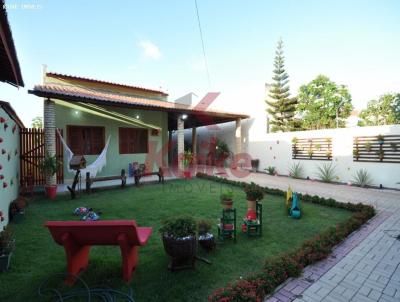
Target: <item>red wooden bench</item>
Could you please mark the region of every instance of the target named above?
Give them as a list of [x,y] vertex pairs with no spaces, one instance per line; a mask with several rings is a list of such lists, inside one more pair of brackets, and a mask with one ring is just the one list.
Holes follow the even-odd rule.
[[[137,227],[135,220],[110,220],[108,221],[49,221],[44,224],[49,230],[55,242],[64,247],[67,259],[67,270],[69,274],[76,275],[81,271],[87,269],[90,249],[91,245],[119,245],[121,250],[123,281],[129,282],[138,262],[138,247],[146,244],[152,232],[152,227]],[[66,281],[71,284],[75,281],[71,278]]]

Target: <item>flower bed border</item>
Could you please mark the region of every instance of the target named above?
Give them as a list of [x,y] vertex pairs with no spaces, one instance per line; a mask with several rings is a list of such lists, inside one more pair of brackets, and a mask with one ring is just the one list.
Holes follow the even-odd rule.
[[[297,277],[301,275],[303,268],[328,257],[331,252],[333,247],[343,241],[346,237],[359,228],[376,214],[375,210],[372,206],[361,204],[345,203],[339,202],[331,198],[324,198],[316,195],[312,196],[307,194],[298,194],[299,199],[303,202],[308,202],[319,205],[349,210],[354,213],[351,217],[345,221],[334,226],[327,228],[318,235],[311,239],[304,242],[301,247],[293,251],[284,253],[266,261],[262,270],[251,274],[245,278],[228,285],[213,292],[207,299],[211,302],[261,302],[264,297],[272,293],[276,287],[291,277]],[[202,173],[197,173],[196,177],[244,188],[247,183],[209,175]],[[265,193],[273,195],[286,196],[286,191],[264,187]]]

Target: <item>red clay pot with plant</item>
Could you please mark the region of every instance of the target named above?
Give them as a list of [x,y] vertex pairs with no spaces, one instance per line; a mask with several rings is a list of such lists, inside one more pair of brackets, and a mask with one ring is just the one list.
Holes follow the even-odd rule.
[[[57,172],[60,166],[60,164],[58,160],[57,159],[56,155],[52,155],[48,153],[46,153],[45,157],[41,163],[40,164],[40,168],[44,174],[48,177],[53,177]],[[57,186],[55,185],[45,185],[45,193],[47,197],[51,199],[55,199],[57,194]]]
[[45,195],[49,198],[53,200],[56,198],[57,194],[57,185],[51,185],[47,186],[46,184],[45,189]]

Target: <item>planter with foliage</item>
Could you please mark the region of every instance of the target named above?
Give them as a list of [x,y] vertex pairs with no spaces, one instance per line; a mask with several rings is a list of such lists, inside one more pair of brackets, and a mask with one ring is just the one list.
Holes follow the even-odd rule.
[[377,137],[377,141],[379,145],[383,145],[384,143],[384,136],[382,135],[378,135]]
[[228,209],[232,208],[233,202],[233,191],[226,191],[220,195],[221,204],[223,204],[226,209]]
[[190,167],[193,163],[194,159],[194,156],[191,150],[184,151],[182,161],[184,169],[183,174],[184,174],[184,178],[189,179],[192,177]]
[[372,147],[370,140],[369,142],[368,140],[365,144],[365,148],[367,152],[370,152]]
[[0,232],[0,272],[4,272],[10,268],[10,262],[13,250],[14,250],[15,244],[15,240],[11,231],[9,227],[7,226],[2,229],[4,230]]
[[205,250],[210,251],[214,249],[215,247],[215,240],[214,236],[210,231],[212,226],[210,221],[206,220],[200,220],[198,223],[198,241],[201,247],[203,247]]
[[228,146],[227,143],[221,140],[217,140],[215,153],[216,159],[216,165],[221,167],[224,166],[225,162],[229,157],[231,155],[231,151],[230,151]]
[[[56,155],[51,156],[49,153],[46,153],[45,157],[40,164],[40,168],[43,173],[44,173],[46,177],[52,177],[57,173],[60,166],[60,164],[58,160],[57,159]],[[57,189],[57,185],[47,185],[46,184],[45,189],[46,196],[50,198],[51,199],[55,199],[56,197]]]
[[175,218],[171,218],[164,221],[159,231],[162,237],[164,248],[167,254],[170,256],[171,260],[168,268],[173,271],[174,270],[189,268],[193,268],[195,264],[196,246],[197,245],[196,238],[196,221],[190,216],[182,216]]
[[255,211],[256,209],[256,203],[264,198],[264,191],[262,187],[258,185],[253,182],[249,183],[251,184],[246,184],[244,187],[244,191],[246,195],[248,208],[250,211],[250,209]]
[[21,196],[18,197],[18,198],[10,203],[9,210],[9,217],[10,221],[18,223],[18,222],[22,220],[25,214],[25,208],[27,204],[25,197]]

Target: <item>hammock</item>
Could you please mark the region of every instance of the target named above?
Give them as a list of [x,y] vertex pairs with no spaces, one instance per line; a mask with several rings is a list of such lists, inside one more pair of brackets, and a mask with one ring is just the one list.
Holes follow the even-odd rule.
[[[110,135],[107,140],[105,147],[95,161],[89,165],[84,169],[81,170],[81,175],[85,175],[88,171],[89,172],[91,177],[96,177],[97,173],[101,172],[101,171],[106,165],[106,156],[111,136],[112,135]],[[70,162],[74,154],[68,146],[58,130],[57,128],[57,130],[58,134],[64,147],[65,152],[67,155],[68,163]],[[76,171],[71,169],[70,170],[69,164],[68,167],[68,172],[73,173]]]

